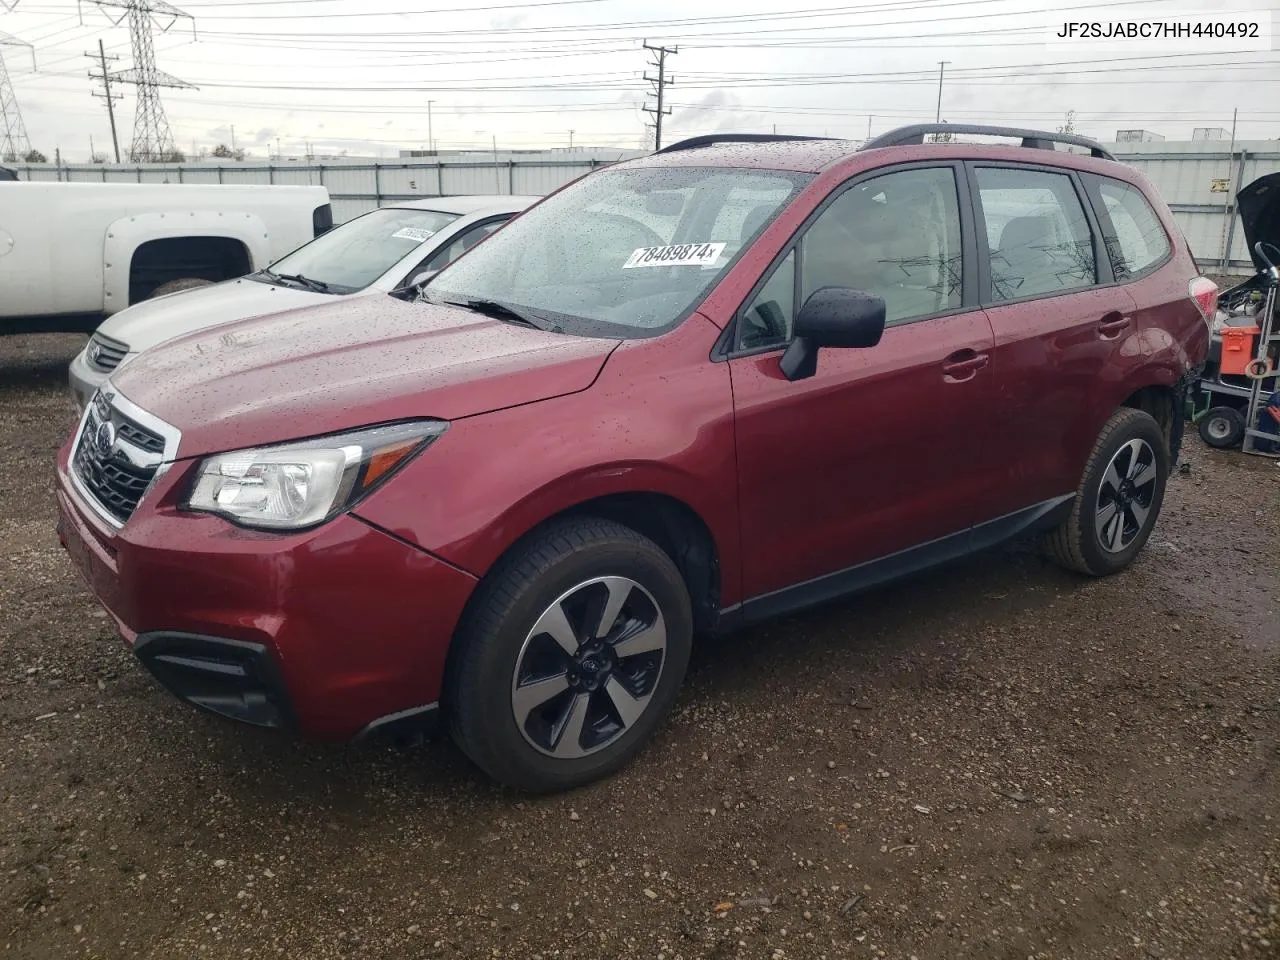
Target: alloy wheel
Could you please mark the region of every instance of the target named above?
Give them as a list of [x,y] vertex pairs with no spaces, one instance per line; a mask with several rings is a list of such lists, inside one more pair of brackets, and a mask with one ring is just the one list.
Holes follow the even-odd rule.
[[627,577],[599,577],[577,585],[564,593],[542,613],[527,636],[518,655],[511,688],[511,708],[523,738],[540,753],[569,761],[590,755],[617,741],[643,715],[656,689],[666,659],[667,631],[660,608],[647,589]]
[[1121,446],[1112,457],[1100,483],[1095,515],[1095,530],[1100,546],[1109,553],[1119,553],[1129,547],[1144,529],[1151,517],[1151,510],[1157,492],[1158,468],[1155,452],[1145,440],[1133,439]]

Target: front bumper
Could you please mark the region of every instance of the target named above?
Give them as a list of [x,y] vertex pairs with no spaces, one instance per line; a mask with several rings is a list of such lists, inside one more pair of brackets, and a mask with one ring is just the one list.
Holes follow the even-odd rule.
[[181,512],[176,506],[190,464],[179,464],[160,477],[124,527],[110,529],[87,507],[69,482],[66,448],[59,457],[57,491],[59,539],[142,663],[175,695],[208,711],[259,725],[288,728],[314,739],[338,740],[428,717],[440,698],[448,646],[476,579],[464,572],[348,514],[309,532],[281,535],[245,530],[212,516]]
[[110,374],[97,371],[89,365],[85,359],[84,351],[80,351],[69,365],[68,376],[70,388],[77,405],[78,410],[83,411],[100,385],[107,380]]

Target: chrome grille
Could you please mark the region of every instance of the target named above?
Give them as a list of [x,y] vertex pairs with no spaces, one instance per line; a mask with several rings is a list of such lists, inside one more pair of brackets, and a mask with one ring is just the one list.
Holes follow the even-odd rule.
[[164,460],[170,438],[158,430],[138,421],[152,419],[140,410],[135,417],[127,415],[119,409],[120,404],[133,408],[127,401],[113,402],[116,395],[99,391],[86,409],[72,458],[71,468],[81,490],[104,515],[120,525],[127,521],[150,486]]
[[90,339],[85,355],[86,361],[91,368],[101,372],[111,372],[118,366],[128,352],[128,345],[95,332]]

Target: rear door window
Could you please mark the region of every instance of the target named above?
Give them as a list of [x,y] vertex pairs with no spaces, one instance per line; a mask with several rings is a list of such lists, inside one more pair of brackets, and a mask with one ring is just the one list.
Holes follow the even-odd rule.
[[1093,235],[1082,204],[1069,175],[1038,170],[1000,167],[978,167],[975,171],[990,260],[992,300],[1003,301],[1051,295],[1092,286],[1098,282]]

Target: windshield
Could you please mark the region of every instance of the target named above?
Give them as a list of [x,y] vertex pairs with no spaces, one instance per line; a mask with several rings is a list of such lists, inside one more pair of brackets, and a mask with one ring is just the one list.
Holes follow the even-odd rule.
[[616,169],[592,174],[529,210],[436,276],[425,291],[428,299],[439,302],[495,302],[539,315],[567,333],[627,338],[649,336],[671,327],[699,302],[734,260],[812,177],[806,174],[714,168],[664,168]]
[[288,278],[300,276],[329,288],[326,292],[341,294],[356,292],[378,279],[389,269],[457,218],[456,214],[425,210],[398,208],[382,208],[356,218],[329,231],[272,264],[269,269],[272,274]]

